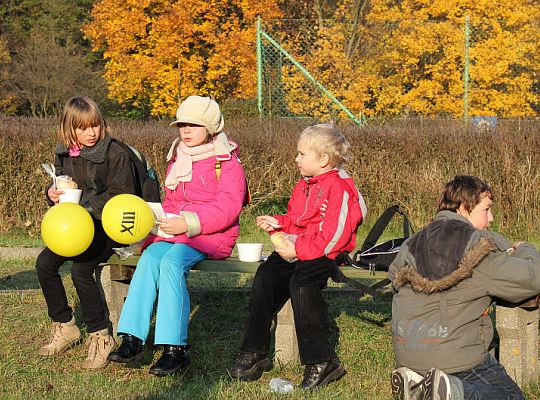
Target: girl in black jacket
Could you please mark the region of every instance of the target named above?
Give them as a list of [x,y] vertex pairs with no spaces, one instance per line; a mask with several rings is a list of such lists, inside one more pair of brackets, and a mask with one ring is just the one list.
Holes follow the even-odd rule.
[[[111,140],[106,123],[96,103],[87,97],[73,97],[66,102],[58,133],[59,143],[55,151],[55,166],[57,175],[67,175],[72,177],[82,191],[81,204],[91,215],[94,223],[95,233],[92,243],[86,251],[77,256],[69,258],[54,253],[47,247],[39,255],[36,262],[37,275],[47,304],[49,317],[53,320],[52,335],[50,342],[39,349],[40,356],[50,356],[61,353],[80,340],[81,335],[74,318],[72,309],[68,304],[64,286],[58,271],[65,261],[72,261],[71,276],[79,298],[82,311],[82,318],[86,325],[89,336],[89,345],[88,358],[83,362],[82,367],[92,369],[106,365],[108,355],[116,343],[109,333],[104,307],[94,276],[95,271],[99,264],[106,261],[113,253],[112,248],[121,246],[106,236],[101,223],[101,213],[106,202],[114,196],[123,193],[135,193],[135,181],[129,154],[118,144]],[[50,205],[57,204],[63,191],[51,186],[47,191],[47,199]]]

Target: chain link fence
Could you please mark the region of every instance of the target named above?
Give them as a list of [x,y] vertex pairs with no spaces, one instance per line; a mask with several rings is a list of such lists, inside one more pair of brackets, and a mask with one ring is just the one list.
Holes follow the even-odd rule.
[[419,21],[412,19],[408,20],[358,23],[353,21],[323,20],[317,21],[285,19],[259,25],[257,37],[258,63],[258,107],[261,114],[285,117],[307,117],[334,121],[348,119],[359,125],[368,117],[421,115],[462,117],[466,119],[478,116],[513,117],[535,117],[540,115],[540,64],[539,45],[533,33],[540,33],[540,26],[504,29],[504,24],[499,21],[477,20],[468,17],[456,22],[435,20]]

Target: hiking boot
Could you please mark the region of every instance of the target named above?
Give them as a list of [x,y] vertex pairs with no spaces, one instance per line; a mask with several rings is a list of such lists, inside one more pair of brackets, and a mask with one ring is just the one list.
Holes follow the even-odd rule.
[[175,374],[190,364],[189,350],[190,346],[186,345],[179,346],[177,345],[163,345],[163,353],[156,363],[149,369],[149,373],[158,376],[163,376]]
[[62,353],[72,345],[78,342],[81,336],[80,331],[75,322],[74,316],[70,321],[65,323],[53,322],[51,333],[51,339],[49,343],[41,347],[37,353],[41,356],[50,356]]
[[391,377],[392,395],[395,400],[414,400],[416,397],[412,397],[411,386],[412,386],[420,382],[423,378],[423,376],[406,367],[401,367],[394,370]]
[[332,360],[319,364],[314,364],[306,365],[304,371],[304,377],[301,386],[304,389],[313,389],[321,387],[333,381],[336,381],[342,378],[346,372],[340,363],[338,359],[332,359]]
[[122,342],[117,350],[109,354],[108,359],[110,361],[122,363],[126,363],[134,361],[140,361],[143,357],[143,347],[142,340],[132,335],[128,334],[124,334],[122,337]]
[[451,400],[450,384],[449,377],[439,369],[433,368],[429,370],[421,381],[415,385],[411,386],[411,392],[416,396],[415,399],[422,400]]
[[89,344],[88,356],[82,364],[82,368],[89,369],[96,369],[105,366],[108,362],[107,357],[116,344],[113,338],[109,333],[108,329],[104,329],[90,334],[87,340]]
[[272,361],[266,355],[250,352],[240,352],[234,361],[230,371],[231,376],[238,379],[251,381],[259,379],[264,371],[268,371],[272,369]]

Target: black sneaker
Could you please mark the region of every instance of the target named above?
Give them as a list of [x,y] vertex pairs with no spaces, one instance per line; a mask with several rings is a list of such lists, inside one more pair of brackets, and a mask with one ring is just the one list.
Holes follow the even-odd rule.
[[113,362],[126,363],[134,361],[140,361],[143,357],[143,349],[142,340],[130,334],[122,335],[122,343],[116,351],[112,352],[108,355],[108,360]]
[[163,345],[163,353],[156,363],[149,369],[149,373],[158,376],[163,376],[175,374],[186,367],[190,364],[189,350],[190,346],[188,345],[179,346],[175,345]]
[[426,374],[422,380],[418,384],[411,386],[411,390],[416,396],[415,398],[419,400],[450,400],[451,398],[450,384],[448,376],[440,370],[432,367]]
[[234,361],[231,369],[229,370],[232,377],[243,380],[250,380],[248,381],[259,379],[264,371],[268,371],[272,369],[272,361],[267,357],[269,356],[251,352],[240,352]]
[[333,359],[324,363],[307,365],[305,367],[304,374],[304,378],[301,385],[302,389],[313,389],[321,387],[333,381],[336,381],[342,378],[346,372],[337,359]]
[[423,376],[410,369],[406,367],[401,367],[394,370],[391,377],[392,395],[395,400],[413,400],[414,398],[411,390],[411,386],[418,384],[423,378]]

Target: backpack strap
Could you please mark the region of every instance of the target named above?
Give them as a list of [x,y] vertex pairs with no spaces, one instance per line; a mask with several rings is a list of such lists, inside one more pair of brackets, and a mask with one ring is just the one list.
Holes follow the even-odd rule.
[[[217,159],[216,158],[215,165],[215,172],[216,178],[219,182],[220,179],[221,173],[222,172],[221,161]],[[247,191],[246,196],[244,200],[243,206],[245,206],[251,203],[251,194],[248,183],[247,182],[247,177],[246,179],[246,183]],[[235,156],[240,163],[240,159],[235,154]]]
[[408,218],[401,209],[399,205],[395,205],[386,209],[376,222],[368,234],[365,240],[359,253],[362,253],[376,245],[379,239],[393,217],[396,213],[400,214],[403,218],[403,227],[404,237],[409,237],[412,230],[413,232],[412,226]]
[[216,179],[219,181],[221,174],[221,161],[220,161],[216,159],[215,166],[215,171]]
[[343,252],[338,255],[334,261],[334,269],[331,276],[332,280],[337,283],[344,283],[352,287],[365,294],[369,294],[374,298],[380,296],[379,289],[389,284],[390,280],[386,278],[378,282],[371,286],[366,285],[352,278],[345,276],[343,272],[339,267],[339,265],[348,264],[354,267],[359,268],[353,261],[347,252]]

